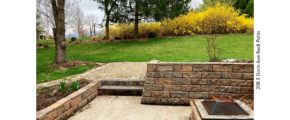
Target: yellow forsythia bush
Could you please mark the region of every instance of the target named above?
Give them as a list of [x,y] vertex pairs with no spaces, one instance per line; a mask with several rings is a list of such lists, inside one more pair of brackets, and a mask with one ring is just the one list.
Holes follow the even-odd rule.
[[[111,26],[110,29],[110,35],[117,39],[117,38],[122,39],[127,39],[134,38],[134,23],[124,23],[122,24],[116,24]],[[144,38],[144,37],[148,37],[149,33],[153,33],[157,36],[161,36],[161,23],[159,22],[148,22],[150,23],[140,22],[138,28],[138,33],[139,37]]]
[[221,4],[216,4],[218,5],[208,7],[208,8],[203,11],[192,11],[186,14],[187,15],[182,15],[171,20],[172,19],[167,19],[163,21],[162,22],[162,33],[165,35],[182,35],[203,34],[215,34],[236,33],[253,32],[253,18],[248,18],[244,16],[246,15],[240,15],[239,17],[239,12],[234,9],[233,7]]
[[[216,5],[207,7],[204,11],[191,11],[184,15],[179,16],[173,19],[166,19],[161,22],[149,22],[147,23],[143,22],[139,23],[139,37],[148,37],[149,33],[154,33],[157,37],[162,35],[163,36],[180,36],[184,35],[205,34],[216,34],[239,33],[243,33],[247,32],[249,33],[253,33],[253,18],[249,18],[244,15],[239,15],[239,12],[232,7],[227,5],[221,4]],[[124,23],[122,24],[115,24],[110,27],[110,35],[115,38],[123,39],[127,39],[134,38],[134,23]]]

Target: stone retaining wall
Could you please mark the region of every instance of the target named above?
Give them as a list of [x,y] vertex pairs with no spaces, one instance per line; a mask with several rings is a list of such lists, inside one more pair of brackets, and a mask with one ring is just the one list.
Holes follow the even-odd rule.
[[38,111],[36,116],[37,120],[62,120],[66,119],[77,111],[82,107],[84,106],[94,99],[98,94],[98,89],[97,91],[98,85],[98,83],[91,83],[83,87],[75,92],[60,100],[46,108],[42,109],[43,110]]
[[148,104],[160,104],[183,105],[189,105],[189,101],[192,99],[204,99],[209,98],[213,95],[224,96],[240,97],[253,98],[253,76],[254,69],[253,63],[161,63],[155,62],[157,63],[147,63],[147,72],[146,77],[141,103]]

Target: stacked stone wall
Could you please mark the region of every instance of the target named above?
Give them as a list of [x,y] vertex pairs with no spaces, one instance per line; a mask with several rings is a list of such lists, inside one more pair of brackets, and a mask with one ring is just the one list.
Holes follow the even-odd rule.
[[183,105],[189,105],[189,101],[193,99],[205,99],[209,98],[214,95],[217,96],[231,96],[235,98],[253,98],[253,86],[254,68],[253,63],[148,63],[145,83],[142,97],[141,102],[145,104],[160,104]]

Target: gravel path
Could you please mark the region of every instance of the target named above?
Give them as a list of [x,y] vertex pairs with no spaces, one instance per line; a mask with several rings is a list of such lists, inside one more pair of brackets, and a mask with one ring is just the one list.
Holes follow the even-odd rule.
[[71,80],[78,80],[83,78],[86,79],[91,80],[95,82],[102,80],[144,80],[145,78],[147,67],[147,63],[145,62],[116,62],[112,63],[108,63],[96,68],[94,68],[90,70],[83,73],[74,75],[61,79],[43,83],[37,85],[37,88],[45,86],[49,86],[59,84],[59,81],[64,79]]
[[141,104],[141,97],[139,96],[97,96],[94,100],[84,107],[68,120],[189,120],[191,111],[190,106],[175,106],[153,105],[145,105]]
[[146,62],[117,62],[113,63],[109,63],[100,67],[92,69],[84,73],[76,75],[70,77],[68,78],[74,79],[78,79],[83,78],[91,80],[105,80],[103,79],[110,80],[117,80],[121,79],[132,80],[142,80],[145,78],[147,66]]

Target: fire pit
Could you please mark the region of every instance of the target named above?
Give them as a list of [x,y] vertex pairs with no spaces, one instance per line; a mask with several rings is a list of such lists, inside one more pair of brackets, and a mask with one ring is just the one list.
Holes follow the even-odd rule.
[[239,100],[234,100],[230,97],[216,97],[214,95],[212,99],[195,99],[190,103],[193,111],[192,114],[191,119],[194,120],[253,120],[253,110],[248,106],[244,103]]

